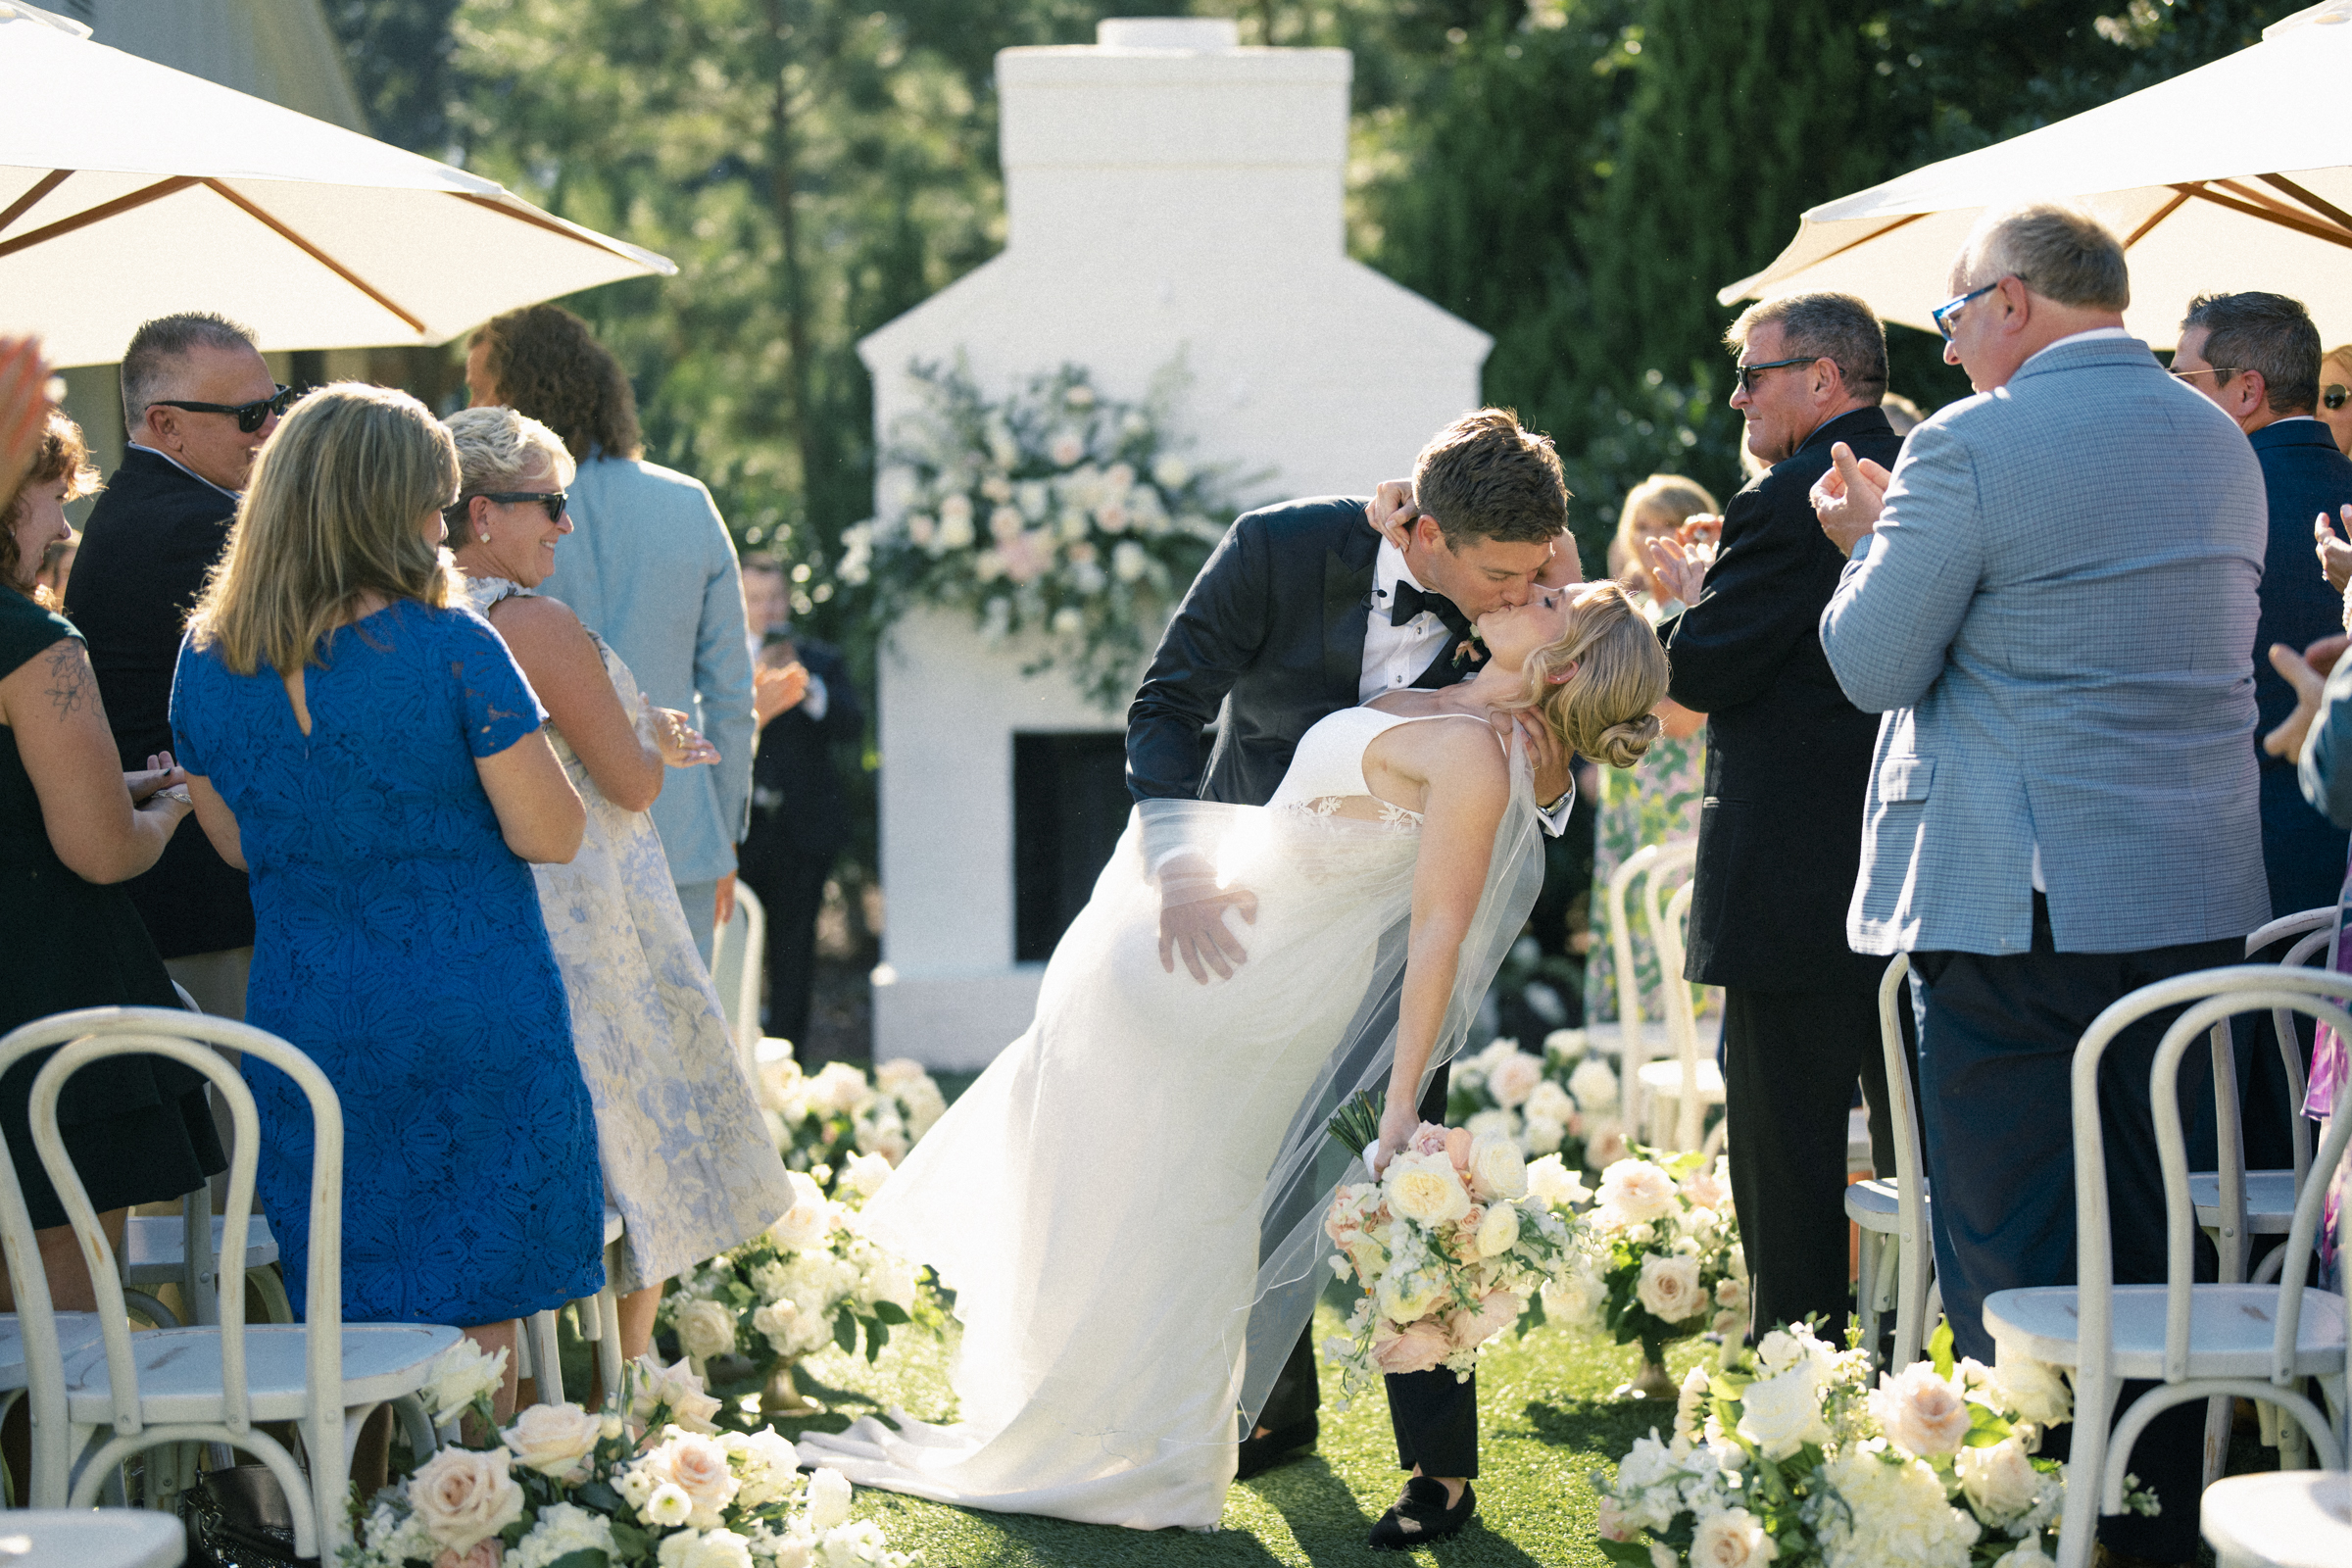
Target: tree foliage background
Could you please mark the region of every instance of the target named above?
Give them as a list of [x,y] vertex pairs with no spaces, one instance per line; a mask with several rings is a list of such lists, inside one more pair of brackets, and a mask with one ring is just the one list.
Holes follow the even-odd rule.
[[[1686,471],[1726,496],[1740,480],[1715,288],[1767,263],[1811,204],[2089,107],[2249,44],[2299,0],[327,0],[377,133],[494,177],[554,211],[671,256],[680,275],[614,285],[571,300],[632,369],[652,456],[708,481],[745,548],[775,553],[793,569],[799,616],[819,636],[845,631],[828,580],[842,529],[869,511],[871,395],[855,342],[991,256],[1004,243],[992,59],[1012,44],[1088,42],[1104,15],[1234,15],[1246,43],[1345,46],[1355,52],[1349,245],[1359,258],[1494,334],[1484,392],[1556,437],[1579,498],[1574,520],[1592,570],[1625,489],[1654,468]],[[1931,338],[1895,328],[1894,386],[1932,408],[1967,390]]]

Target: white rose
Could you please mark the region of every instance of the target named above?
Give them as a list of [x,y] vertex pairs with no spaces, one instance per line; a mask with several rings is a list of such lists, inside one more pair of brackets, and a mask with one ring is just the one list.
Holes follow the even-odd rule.
[[870,1198],[880,1191],[893,1172],[892,1162],[880,1153],[859,1153],[851,1155],[844,1165],[842,1183],[861,1198]]
[[870,1100],[872,1093],[861,1070],[843,1062],[833,1061],[826,1064],[809,1082],[810,1100],[819,1109],[832,1114],[853,1114]]
[[872,1266],[865,1279],[865,1292],[872,1301],[886,1301],[904,1310],[912,1310],[918,1288],[915,1268],[910,1262],[894,1254],[884,1253]]
[[1555,1209],[1567,1209],[1591,1197],[1579,1174],[1569,1171],[1558,1154],[1550,1154],[1531,1162],[1527,1168],[1528,1192],[1537,1200]]
[[1509,1250],[1517,1242],[1520,1232],[1519,1212],[1512,1203],[1498,1202],[1490,1207],[1477,1232],[1476,1247],[1479,1257],[1494,1257]]
[[1759,1364],[1768,1373],[1778,1373],[1796,1364],[1805,1357],[1804,1348],[1797,1338],[1785,1330],[1775,1329],[1765,1334],[1757,1344],[1756,1352]]
[[1474,1142],[1480,1138],[1515,1136],[1520,1122],[1516,1112],[1505,1108],[1491,1108],[1474,1113],[1466,1119],[1463,1130],[1470,1134]]
[[780,1251],[803,1251],[819,1244],[829,1228],[831,1205],[815,1181],[805,1172],[787,1172],[794,1194],[794,1204],[768,1226],[768,1236]]
[[1408,1278],[1418,1280],[1418,1276],[1408,1276],[1400,1272],[1392,1272],[1382,1277],[1377,1288],[1377,1301],[1382,1314],[1399,1326],[1421,1319],[1436,1304],[1440,1294],[1436,1285],[1425,1282],[1407,1284]]
[[412,1510],[439,1545],[461,1556],[521,1517],[525,1497],[512,1479],[509,1449],[502,1447],[487,1452],[445,1447],[417,1468],[408,1484]]
[[1679,1442],[1693,1443],[1699,1441],[1701,1431],[1698,1419],[1701,1399],[1708,1394],[1710,1383],[1709,1376],[1704,1366],[1693,1366],[1678,1389],[1674,1435]]
[[2033,1509],[2041,1481],[2023,1446],[2014,1437],[1989,1446],[1963,1446],[1956,1455],[1955,1469],[1968,1500],[1980,1517],[1992,1525],[2003,1525]]
[[1633,1224],[1656,1220],[1678,1207],[1676,1183],[1662,1167],[1642,1159],[1622,1159],[1611,1163],[1603,1172],[1598,1191],[1598,1201]]
[[486,1355],[477,1342],[463,1337],[440,1356],[432,1368],[429,1398],[436,1424],[445,1424],[453,1415],[470,1405],[476,1396],[494,1395],[502,1387],[509,1354],[505,1348]]
[[1615,1119],[1596,1117],[1588,1123],[1586,1130],[1585,1163],[1590,1168],[1604,1169],[1610,1164],[1626,1157],[1629,1148],[1623,1128]]
[[[954,495],[943,505],[936,540],[944,549],[958,550],[970,547],[975,541],[976,533],[968,499]],[[948,507],[958,501],[963,503],[960,512],[951,512]]]
[[1527,1152],[1533,1154],[1555,1153],[1565,1142],[1567,1130],[1563,1123],[1532,1114],[1527,1117],[1520,1141]]
[[707,1298],[694,1298],[681,1303],[674,1314],[674,1323],[682,1352],[699,1360],[732,1352],[736,1347],[737,1321],[735,1312],[725,1304]]
[[1971,1410],[1959,1386],[1937,1374],[1932,1362],[1912,1362],[1898,1374],[1882,1374],[1880,1387],[1869,1394],[1870,1408],[1888,1441],[1916,1457],[1932,1459],[1956,1454],[1971,1428]]
[[1779,1546],[1764,1531],[1760,1523],[1743,1508],[1728,1508],[1703,1517],[1697,1524],[1690,1554],[1690,1568],[1759,1568],[1777,1558]]
[[845,1476],[836,1469],[818,1468],[809,1477],[807,1494],[807,1517],[811,1529],[822,1533],[849,1521],[852,1504],[852,1488]]
[[502,1434],[516,1462],[559,1481],[571,1480],[603,1436],[603,1418],[572,1403],[556,1405],[534,1404],[517,1413],[514,1423]]
[[791,1354],[789,1347],[797,1329],[797,1320],[800,1315],[797,1305],[788,1298],[766,1302],[752,1313],[753,1329],[765,1338],[774,1351],[779,1354]]
[[1732,1206],[1732,1195],[1728,1183],[1715,1171],[1702,1167],[1685,1178],[1681,1188],[1684,1198],[1694,1206],[1721,1212]]
[[1793,1368],[1779,1375],[1750,1384],[1740,1395],[1741,1414],[1737,1429],[1739,1435],[1762,1449],[1767,1457],[1778,1460],[1793,1454],[1803,1444],[1827,1442],[1829,1433],[1821,1412],[1816,1370],[1810,1361],[1799,1361]]
[[1728,1309],[1740,1309],[1747,1305],[1747,1284],[1745,1280],[1734,1277],[1727,1277],[1717,1282],[1715,1289],[1715,1298],[1717,1306]]
[[1539,1118],[1565,1125],[1579,1108],[1570,1094],[1557,1083],[1547,1078],[1537,1085],[1522,1108],[1523,1114],[1531,1120]]
[[1543,1064],[1540,1058],[1515,1050],[1488,1070],[1487,1089],[1499,1105],[1514,1108],[1525,1102],[1543,1078]]
[[1499,1200],[1515,1200],[1527,1195],[1528,1185],[1525,1155],[1515,1142],[1506,1137],[1475,1141],[1470,1155],[1470,1175],[1480,1200],[1490,1202]]
[[638,1376],[630,1413],[642,1421],[651,1421],[659,1408],[667,1406],[669,1420],[684,1430],[698,1432],[713,1431],[710,1418],[719,1413],[721,1402],[705,1392],[704,1380],[683,1361],[665,1367],[652,1354],[640,1356],[632,1363]]
[[1577,1265],[1545,1285],[1541,1293],[1547,1314],[1571,1327],[1590,1327],[1597,1321],[1598,1309],[1605,1295],[1605,1285],[1589,1262],[1580,1259]]
[[2051,1561],[2041,1550],[2038,1535],[2030,1537],[1995,1561],[1992,1568],[2046,1568]]
[[2068,1422],[2072,1415],[2072,1395],[2058,1368],[2034,1359],[2002,1360],[1992,1370],[2002,1403],[2021,1419],[2042,1427]]
[[1649,1544],[1649,1552],[1652,1568],[1681,1568],[1681,1560],[1674,1551],[1659,1542],[1653,1541]]
[[751,1542],[746,1538],[726,1529],[713,1529],[700,1536],[684,1555],[679,1568],[753,1568]]
[[1579,1064],[1570,1075],[1567,1090],[1581,1108],[1589,1112],[1613,1107],[1617,1102],[1620,1088],[1617,1073],[1604,1062],[1596,1058],[1588,1058]]
[[612,1519],[572,1503],[555,1502],[542,1507],[530,1532],[523,1537],[506,1562],[506,1568],[546,1568],[576,1551],[602,1551],[611,1562],[622,1556],[612,1535]]
[[1701,1310],[1708,1300],[1707,1294],[1700,1288],[1698,1261],[1686,1253],[1644,1257],[1637,1289],[1637,1298],[1643,1308],[1662,1322],[1681,1322]]
[[1392,1210],[1401,1217],[1429,1226],[1453,1222],[1465,1217],[1471,1205],[1471,1197],[1463,1187],[1448,1156],[1443,1152],[1428,1154],[1401,1153],[1391,1162],[1384,1176],[1383,1189]]

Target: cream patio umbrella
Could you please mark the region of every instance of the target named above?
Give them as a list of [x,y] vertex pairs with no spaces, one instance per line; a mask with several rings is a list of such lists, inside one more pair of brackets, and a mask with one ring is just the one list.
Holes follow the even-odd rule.
[[211,309],[253,325],[265,351],[441,343],[502,311],[630,276],[675,272],[667,259],[543,213],[487,179],[88,40],[88,29],[26,5],[0,0],[0,332],[36,332],[57,366],[113,363],[142,319],[178,310]]
[[2126,325],[2155,346],[2170,348],[2189,299],[2202,292],[2261,289],[2303,300],[2329,345],[2352,339],[2352,124],[2321,108],[2338,103],[2352,74],[2352,0],[2329,0],[2272,24],[2256,46],[2087,112],[1814,208],[1785,251],[1766,270],[1721,290],[1720,303],[1831,288],[1857,294],[1888,320],[1934,331],[1930,311],[1948,297],[1948,268],[1964,236],[1985,207],[2037,197],[2078,197],[2128,241],[2132,300]]

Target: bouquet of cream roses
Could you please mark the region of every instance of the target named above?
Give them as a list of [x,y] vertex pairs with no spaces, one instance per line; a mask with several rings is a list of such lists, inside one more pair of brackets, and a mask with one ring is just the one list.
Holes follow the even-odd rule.
[[1562,1028],[1547,1034],[1541,1056],[1522,1050],[1515,1039],[1499,1038],[1479,1053],[1454,1062],[1448,1095],[1448,1119],[1468,1129],[1476,1137],[1495,1132],[1513,1139],[1529,1159],[1555,1154],[1571,1168],[1600,1168],[1625,1154],[1627,1146],[1616,1112],[1619,1097],[1618,1073],[1591,1045],[1585,1030]]
[[1581,1217],[1582,1254],[1542,1297],[1548,1315],[1579,1327],[1604,1329],[1620,1344],[1640,1344],[1649,1366],[1661,1366],[1666,1345],[1708,1330],[1739,1337],[1747,1329],[1747,1278],[1729,1188],[1718,1161],[1710,1165],[1698,1153],[1686,1153],[1665,1162],[1639,1156],[1613,1162],[1603,1171],[1592,1207]]
[[937,1335],[947,1317],[930,1276],[868,1239],[860,1229],[858,1207],[892,1173],[881,1154],[853,1154],[846,1160],[838,1197],[828,1198],[813,1175],[789,1172],[797,1201],[760,1236],[678,1275],[660,1307],[656,1325],[674,1333],[679,1349],[699,1372],[708,1368],[719,1392],[731,1397],[763,1389],[787,1363],[832,1344],[854,1353],[862,1338],[868,1361],[878,1357],[894,1330],[911,1326]]
[[1378,1374],[1425,1371],[1443,1365],[1467,1378],[1485,1342],[1517,1321],[1526,1302],[1572,1253],[1572,1220],[1530,1192],[1528,1170],[1517,1144],[1503,1136],[1474,1139],[1467,1131],[1424,1123],[1377,1182],[1341,1186],[1326,1219],[1325,1232],[1339,1250],[1329,1261],[1340,1279],[1354,1278],[1364,1291],[1348,1322],[1349,1338],[1330,1340],[1325,1352],[1344,1372],[1342,1398]]
[[[1784,1568],[1876,1568],[1895,1562],[1925,1568],[2046,1568],[2064,1494],[2063,1466],[2035,1455],[2042,1429],[2071,1416],[2071,1396],[2057,1369],[2034,1361],[1988,1368],[1971,1359],[1954,1362],[1948,1326],[1939,1330],[1927,1360],[1871,1381],[1868,1351],[1836,1351],[1801,1325],[1766,1335],[1754,1349],[1730,1352],[1719,1369],[1693,1368],[1681,1388],[1673,1440],[1640,1439],[1612,1481],[1599,1475],[1602,1549],[1615,1561],[1643,1568],[1740,1568],[1777,1562]],[[2133,1509],[2152,1513],[2153,1501],[2134,1484],[2128,1496]]]
[[445,1423],[469,1410],[497,1447],[449,1446],[426,1458],[407,1480],[378,1491],[338,1558],[342,1568],[906,1568],[910,1556],[890,1550],[878,1525],[849,1520],[851,1489],[839,1472],[821,1470],[803,1482],[792,1443],[768,1431],[715,1434],[710,1420],[721,1407],[688,1369],[643,1358],[625,1371],[622,1390],[598,1413],[569,1404],[528,1406],[499,1433],[487,1396],[504,1371],[505,1351],[488,1358],[465,1341],[447,1356],[432,1400]]
[[779,1152],[790,1169],[818,1173],[820,1182],[843,1171],[852,1152],[878,1155],[895,1168],[946,1111],[947,1101],[934,1080],[915,1061],[901,1059],[879,1063],[870,1084],[864,1071],[842,1061],[829,1062],[813,1076],[803,1074],[788,1042],[773,1039],[761,1041],[758,1053],[759,1097]]

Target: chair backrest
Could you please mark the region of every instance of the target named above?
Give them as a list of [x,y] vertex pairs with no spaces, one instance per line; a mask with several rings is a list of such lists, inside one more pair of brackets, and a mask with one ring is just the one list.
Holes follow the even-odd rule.
[[1678,1098],[1675,1149],[1682,1152],[1699,1147],[1705,1109],[1697,1090],[1697,1030],[1688,983],[1682,977],[1686,953],[1685,933],[1694,883],[1688,879],[1676,888],[1661,916],[1655,911],[1654,895],[1663,873],[1653,871],[1644,895],[1652,904],[1651,934],[1659,956],[1662,1000],[1670,1038],[1674,1043],[1684,1091]]
[[762,902],[739,878],[735,886],[735,911],[716,935],[710,971],[746,1079],[756,1083],[756,1048],[762,1035],[760,1011],[765,943],[766,918]]
[[1659,889],[1674,870],[1690,865],[1695,854],[1695,843],[1685,841],[1644,846],[1627,858],[1610,877],[1608,897],[1622,1046],[1620,1057],[1621,1075],[1620,1113],[1631,1136],[1642,1113],[1642,1093],[1639,1073],[1646,1057],[1639,978],[1627,911],[1627,893],[1634,879],[1647,875],[1645,887],[1653,945],[1661,918]]
[[[2278,961],[2283,966],[2292,967],[2314,962],[2332,969],[2341,928],[2341,904],[2304,910],[2273,921],[2247,936],[2245,952],[2248,958],[2282,940],[2295,938]],[[2303,1054],[2291,1011],[2279,1010],[2273,1013],[2273,1036],[2283,1065],[2290,1108],[2289,1122],[2296,1191],[2308,1174],[2312,1154],[2310,1126],[2301,1111],[2307,1089]]]
[[[2098,1080],[2103,1054],[2123,1030],[2151,1014],[2178,1006],[2185,1009],[2168,1028],[2154,1056],[2149,1085],[2166,1209],[2168,1282],[2165,1381],[2178,1384],[2187,1376],[2196,1225],[2179,1100],[2179,1066],[2190,1043],[2204,1036],[2214,1055],[2216,1113],[2226,1197],[2237,1149],[2235,1074],[2225,1021],[2238,1012],[2283,1010],[2306,1014],[2352,1035],[2352,1016],[2343,1005],[2352,996],[2352,975],[2269,965],[2233,965],[2178,976],[2135,990],[2102,1011],[2083,1035],[2073,1057],[2071,1086],[2076,1195],[2080,1329],[2085,1389],[2077,1396],[2094,1410],[2112,1390],[2113,1262]],[[2294,1261],[2313,1246],[2322,1182],[2309,1182],[2299,1205],[2280,1287],[2279,1331],[2286,1364],[2291,1366],[2294,1336],[2289,1324],[2299,1313],[2305,1270]],[[2339,1158],[2352,1118],[2344,1118],[2328,1141]],[[2242,1153],[2236,1174],[2242,1184]]]
[[[29,1111],[34,1147],[74,1230],[95,1287],[118,1434],[134,1435],[142,1429],[137,1379],[117,1262],[61,1138],[56,1110],[62,1086],[76,1070],[104,1056],[157,1054],[202,1073],[230,1109],[236,1137],[220,1255],[241,1260],[246,1254],[260,1138],[258,1109],[244,1079],[211,1046],[229,1046],[288,1075],[308,1097],[314,1127],[308,1251],[307,1394],[318,1432],[341,1431],[340,1205],[344,1135],[337,1097],[326,1077],[303,1053],[273,1035],[240,1022],[172,1009],[104,1006],[59,1014],[26,1024],[0,1039],[0,1073],[36,1051],[59,1048],[33,1080]],[[37,1263],[37,1248],[12,1163],[0,1157],[0,1231],[8,1245],[31,1374],[35,1341],[45,1342],[53,1408],[63,1410],[64,1391],[53,1323],[46,1322],[50,1304]],[[220,1292],[224,1426],[240,1436],[251,1427],[245,1372],[244,1292]],[[56,1475],[62,1491],[66,1433],[36,1434],[36,1479],[46,1469],[37,1456],[46,1440],[54,1439]],[[35,1260],[29,1270],[18,1267],[19,1257]]]
[[1906,1210],[1924,1194],[1924,1151],[1908,1057],[1903,1041],[1899,1009],[1910,1006],[1908,956],[1897,954],[1888,961],[1878,990],[1878,1004],[1896,1169],[1895,1176]]

